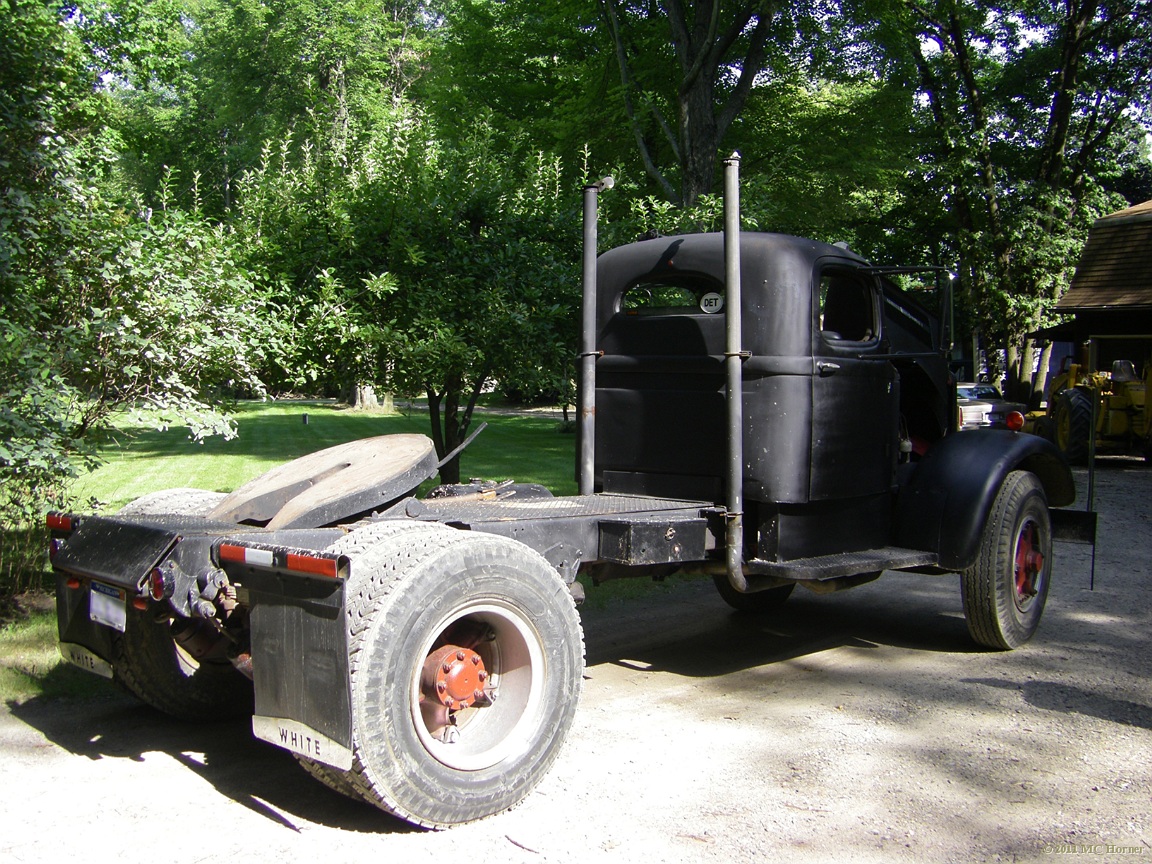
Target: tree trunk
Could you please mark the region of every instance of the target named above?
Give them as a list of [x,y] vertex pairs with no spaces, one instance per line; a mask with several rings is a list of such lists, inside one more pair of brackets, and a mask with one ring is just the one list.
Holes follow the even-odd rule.
[[350,395],[348,401],[351,407],[355,409],[371,410],[376,409],[380,406],[373,385],[356,382],[352,385]]
[[1036,410],[1044,400],[1049,368],[1054,344],[1048,340],[1041,351],[1039,362],[1035,373],[1032,379],[1031,395],[1027,403],[1029,410]]
[[[759,0],[722,13],[720,0],[706,0],[688,5],[678,0],[656,5],[647,13],[651,22],[665,17],[679,75],[676,91],[676,108],[679,115],[675,132],[656,104],[644,94],[644,82],[637,82],[629,63],[629,50],[617,0],[604,0],[602,5],[620,73],[625,108],[647,172],[675,203],[690,207],[713,188],[718,151],[731,124],[743,109],[757,77],[764,70],[769,26],[777,10],[776,0]],[[652,113],[677,161],[682,178],[678,201],[666,170],[657,165],[642,131],[641,114]],[[717,83],[737,72],[737,83],[717,102]],[[662,82],[645,82],[659,90]],[[636,105],[641,99],[643,111]]]
[[[488,372],[483,372],[473,386],[466,405],[461,409],[461,399],[465,385],[459,377],[450,377],[445,383],[445,391],[439,394],[430,387],[427,391],[429,414],[433,442],[438,456],[442,459],[462,444],[467,437],[475,406],[488,376]],[[440,467],[440,482],[446,484],[460,483],[460,453]]]

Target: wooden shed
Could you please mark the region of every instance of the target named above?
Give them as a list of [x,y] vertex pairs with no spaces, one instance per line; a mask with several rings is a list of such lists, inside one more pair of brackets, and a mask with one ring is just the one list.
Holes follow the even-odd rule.
[[1094,368],[1109,369],[1113,360],[1128,359],[1141,368],[1152,356],[1152,204],[1152,200],[1097,219],[1092,225],[1069,289],[1056,306],[1056,312],[1075,315],[1075,321],[1045,333],[1050,338],[1083,343],[1091,340]]

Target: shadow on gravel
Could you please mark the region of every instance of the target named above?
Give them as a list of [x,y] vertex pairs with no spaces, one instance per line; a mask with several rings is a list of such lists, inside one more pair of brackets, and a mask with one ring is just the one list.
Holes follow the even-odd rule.
[[[719,598],[710,582],[688,583],[648,605],[641,599],[583,615],[588,666],[626,659],[644,663],[649,669],[693,677],[712,677],[795,659],[840,647],[871,648],[886,646],[927,652],[974,653],[979,650],[970,639],[963,618],[947,611],[958,604],[959,587],[951,578],[913,577],[923,582],[905,581],[895,593],[860,589],[837,596],[817,596],[798,590],[780,610],[759,614],[735,613]],[[891,584],[900,577],[890,573],[874,584]]]
[[[106,698],[85,700],[35,698],[21,704],[8,703],[9,714],[42,733],[50,742],[77,756],[95,760],[115,758],[143,761],[146,754],[164,753],[212,786],[216,791],[273,822],[299,832],[301,820],[350,831],[380,834],[412,833],[420,830],[363,802],[354,801],[326,788],[305,773],[291,754],[252,738],[248,719],[203,723],[183,722],[157,712],[125,696],[114,695]],[[158,802],[141,800],[141,807],[154,807]],[[164,802],[160,810],[165,814],[172,802]],[[193,801],[193,820],[198,819]],[[98,789],[90,793],[98,800]]]
[[1022,683],[997,679],[978,678],[964,679],[964,683],[978,684],[1006,690],[1020,690],[1027,704],[1046,710],[1068,714],[1073,713],[1092,717],[1123,725],[1152,730],[1152,707],[1135,702],[1111,698],[1076,686],[1047,681],[1027,681]]

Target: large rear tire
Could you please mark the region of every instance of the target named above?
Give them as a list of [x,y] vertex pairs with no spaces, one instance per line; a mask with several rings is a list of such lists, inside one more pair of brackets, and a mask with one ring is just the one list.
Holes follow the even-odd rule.
[[962,573],[961,585],[965,615],[971,636],[980,645],[995,649],[1014,649],[1029,641],[1039,625],[1048,594],[1052,561],[1052,536],[1047,499],[1040,481],[1030,472],[1014,471],[1007,476],[996,497],[984,528],[977,558],[974,564]]
[[123,507],[114,515],[121,516],[204,516],[226,497],[225,493],[192,488],[174,488],[151,493],[136,499]]
[[[353,554],[347,593],[354,764],[334,788],[349,782],[373,805],[424,827],[443,827],[476,820],[516,806],[539,783],[558,754],[575,714],[583,672],[583,637],[571,594],[555,570],[536,552],[510,539],[419,524],[378,537],[363,554]],[[353,532],[345,540],[363,549]]]
[[184,619],[169,620],[166,616],[156,621],[155,612],[128,609],[125,632],[114,635],[112,644],[114,680],[140,700],[162,712],[182,719],[195,720],[221,719],[252,714],[254,701],[252,682],[239,672],[224,658],[196,658],[176,640],[176,632],[188,638],[185,643],[207,646],[220,637],[207,622]]

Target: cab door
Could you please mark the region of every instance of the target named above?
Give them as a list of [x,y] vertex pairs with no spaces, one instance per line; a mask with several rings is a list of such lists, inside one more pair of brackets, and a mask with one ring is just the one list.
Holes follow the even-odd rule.
[[879,286],[875,276],[841,260],[825,259],[818,264],[814,279],[814,311],[812,401],[810,499],[814,501],[865,497],[889,492],[893,483],[898,454],[899,395],[897,374],[891,363],[877,355],[884,355]]

